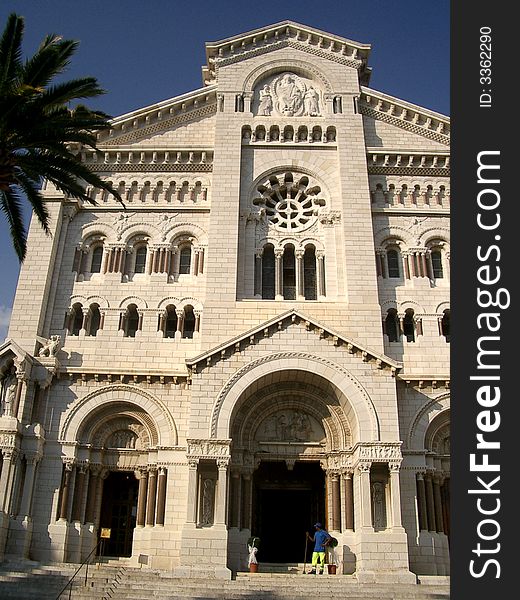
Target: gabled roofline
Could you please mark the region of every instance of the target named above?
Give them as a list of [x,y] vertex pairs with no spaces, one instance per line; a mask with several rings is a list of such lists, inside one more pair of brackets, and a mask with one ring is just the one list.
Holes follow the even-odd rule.
[[269,327],[281,324],[289,318],[293,323],[298,319],[304,322],[307,329],[314,329],[322,337],[328,337],[336,345],[345,345],[350,353],[361,353],[363,361],[375,360],[379,368],[390,368],[394,377],[403,366],[403,364],[385,355],[372,350],[345,336],[344,335],[295,309],[291,309],[249,330],[222,343],[191,359],[186,359],[187,366],[195,369],[200,362],[205,366],[211,363],[213,357],[217,356],[222,359],[228,349],[232,347],[237,348],[244,340],[255,344],[255,336],[260,334],[264,337],[269,334]]
[[289,20],[280,22],[213,42],[206,42],[206,65],[202,67],[203,82],[211,85],[217,77],[218,69],[226,64],[262,54],[269,50],[270,46],[279,47],[292,46],[330,59],[358,70],[361,83],[367,84],[370,78],[371,70],[367,63],[371,45],[358,42]]
[[317,28],[299,23],[291,20],[284,20],[279,22],[252,30],[226,38],[219,40],[205,43],[206,48],[217,48],[220,46],[228,44],[234,41],[241,40],[262,33],[268,33],[284,27],[292,27],[307,33],[312,34],[312,33],[321,35],[326,38],[334,39],[335,41],[353,46],[361,50],[366,50],[368,53],[371,49],[371,45],[357,42],[329,32],[326,32]]
[[361,93],[370,96],[375,97],[382,100],[386,100],[388,103],[401,105],[407,109],[427,115],[440,120],[445,120],[446,122],[450,122],[450,117],[441,113],[436,112],[429,109],[385,93],[366,86],[360,86]]

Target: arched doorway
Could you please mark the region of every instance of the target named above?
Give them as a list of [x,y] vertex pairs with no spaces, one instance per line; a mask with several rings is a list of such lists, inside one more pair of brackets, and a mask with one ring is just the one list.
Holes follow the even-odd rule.
[[313,531],[313,524],[319,520],[330,530],[341,530],[341,502],[346,506],[346,495],[340,496],[339,464],[333,461],[340,455],[344,458],[352,452],[352,438],[351,429],[344,407],[347,401],[332,383],[320,375],[297,369],[287,369],[261,376],[241,394],[231,416],[231,476],[229,521],[231,529],[230,541],[239,540],[248,532],[261,538],[261,561],[270,563],[298,563],[304,560],[306,531]]
[[297,462],[289,468],[285,462],[277,461],[262,461],[254,474],[253,483],[253,517],[252,528],[262,540],[262,561],[270,563],[284,563],[299,562],[303,560],[306,539],[305,532],[313,530],[313,524],[319,521],[325,521],[325,473],[318,462]]

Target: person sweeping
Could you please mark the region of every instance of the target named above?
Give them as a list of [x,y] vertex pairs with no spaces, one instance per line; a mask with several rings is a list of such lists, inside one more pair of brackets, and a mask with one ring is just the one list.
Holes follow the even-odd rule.
[[324,574],[324,569],[326,545],[330,541],[331,537],[327,531],[323,527],[319,522],[314,525],[315,531],[314,536],[311,536],[308,531],[306,534],[308,539],[315,543],[313,552],[311,565],[312,567],[308,574],[317,574],[317,569],[319,570],[319,574]]

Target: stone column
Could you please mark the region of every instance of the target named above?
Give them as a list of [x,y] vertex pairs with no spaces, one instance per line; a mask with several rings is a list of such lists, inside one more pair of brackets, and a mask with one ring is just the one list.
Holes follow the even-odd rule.
[[166,491],[167,475],[167,471],[165,467],[160,467],[159,470],[158,480],[157,499],[157,507],[156,524],[164,527],[165,513]]
[[257,299],[262,297],[262,262],[263,248],[255,250],[255,261],[254,284],[254,295]]
[[423,473],[417,473],[416,477],[417,481],[417,497],[418,507],[419,529],[426,531],[428,530],[428,522],[427,513],[426,494],[424,478]]
[[218,471],[217,498],[215,517],[215,524],[226,526],[227,501],[227,487],[228,471],[229,459],[220,459],[217,461]]
[[231,471],[230,490],[230,508],[228,518],[229,525],[233,528],[239,528],[241,520],[240,516],[241,484],[240,472],[236,470]]
[[71,521],[83,521],[82,508],[83,508],[84,492],[86,473],[86,467],[83,465],[76,467],[76,474],[72,508]]
[[282,263],[283,259],[283,249],[277,248],[274,250],[275,256],[275,300],[283,300],[283,267]]
[[70,488],[73,465],[72,463],[65,463],[64,468],[64,473],[61,492],[61,498],[59,512],[59,520],[68,520],[68,505]]
[[433,487],[434,507],[435,513],[436,531],[439,533],[444,533],[443,520],[442,503],[440,487],[441,483],[441,478],[439,474],[435,474],[433,478]]
[[353,475],[351,472],[347,472],[343,475],[345,483],[344,509],[345,521],[345,529],[350,531],[354,531],[354,507],[353,484]]
[[390,479],[391,508],[392,524],[393,529],[402,527],[401,508],[400,485],[399,472],[400,468],[400,464],[396,463],[389,463]]
[[32,513],[31,509],[35,478],[36,472],[36,468],[41,456],[37,455],[29,456],[26,455],[26,469],[25,478],[19,514],[23,517],[30,517]]
[[10,509],[11,497],[15,471],[15,465],[18,454],[17,449],[13,448],[1,449],[3,459],[2,466],[2,470],[0,480],[0,508],[4,513],[9,513]]
[[85,516],[85,522],[93,524],[95,522],[96,514],[96,505],[97,493],[99,484],[100,476],[100,469],[95,467],[93,469],[91,466],[90,471],[89,480],[88,484],[87,501]]
[[180,309],[176,309],[177,319],[177,328],[175,334],[175,338],[180,339],[182,336],[184,321],[184,310]]
[[153,468],[149,470],[148,477],[148,492],[147,496],[146,517],[146,525],[154,526],[155,522],[156,497],[157,485],[157,470]]
[[340,473],[331,473],[329,478],[331,486],[332,498],[332,527],[333,531],[341,531],[341,503],[340,480]]
[[360,463],[357,467],[359,473],[360,483],[360,494],[361,498],[360,517],[360,523],[362,528],[369,529],[373,529],[372,520],[371,494],[370,479],[370,475],[371,463]]
[[406,280],[411,278],[410,269],[410,264],[409,257],[408,253],[403,253],[403,260],[405,276]]
[[146,502],[148,487],[148,471],[143,469],[138,472],[139,485],[138,486],[138,495],[137,516],[136,525],[139,527],[144,527],[145,523],[146,513]]
[[241,507],[241,529],[251,529],[251,507],[252,485],[252,479],[250,473],[245,473],[242,477],[242,482],[241,489],[242,487]]
[[435,515],[434,498],[433,485],[431,472],[425,475],[426,496],[427,514],[428,526],[428,530],[432,532],[436,531]]
[[318,298],[324,298],[326,294],[325,281],[325,277],[324,260],[325,256],[323,251],[316,251],[317,267],[317,280],[318,294]]
[[296,300],[304,300],[304,276],[303,272],[304,264],[303,260],[304,256],[304,249],[295,249],[295,263],[296,285]]
[[188,485],[187,512],[187,523],[191,524],[195,526],[197,518],[197,487],[198,479],[197,474],[199,459],[190,458],[188,461],[189,468]]

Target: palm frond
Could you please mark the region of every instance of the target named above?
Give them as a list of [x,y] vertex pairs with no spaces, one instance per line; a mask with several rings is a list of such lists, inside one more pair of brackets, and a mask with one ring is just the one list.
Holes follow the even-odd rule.
[[53,35],[47,37],[34,56],[27,60],[22,70],[20,77],[21,82],[27,85],[43,89],[57,75],[63,72],[69,64],[71,58],[80,43],[73,40],[62,40],[59,36]]
[[6,94],[7,88],[11,86],[21,67],[22,50],[21,45],[24,27],[24,18],[13,13],[9,15],[5,29],[0,40],[0,95]]
[[43,197],[40,192],[39,178],[35,180],[29,177],[24,173],[19,171],[17,174],[17,180],[20,186],[31,205],[40,223],[46,234],[50,234],[49,221],[49,213],[45,204]]
[[9,225],[10,233],[14,248],[20,262],[23,262],[26,254],[26,232],[24,226],[22,214],[22,203],[21,199],[14,189],[10,188],[6,190],[0,190],[0,208],[6,217]]

